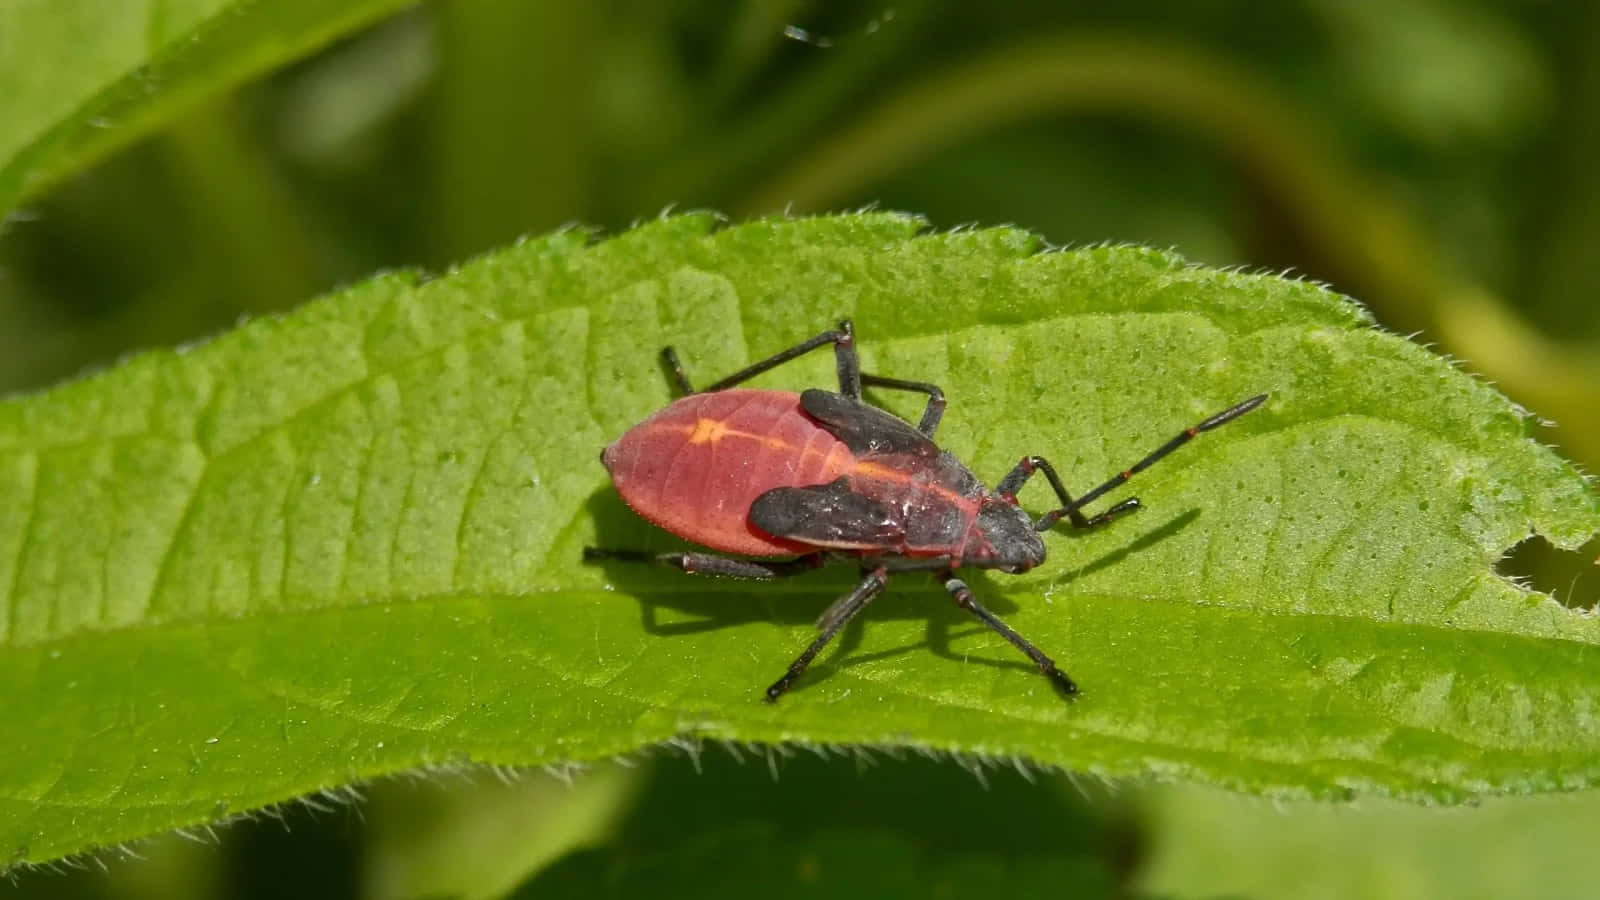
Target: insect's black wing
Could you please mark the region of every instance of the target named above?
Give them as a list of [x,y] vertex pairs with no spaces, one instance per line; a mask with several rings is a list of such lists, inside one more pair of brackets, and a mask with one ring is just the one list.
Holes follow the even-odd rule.
[[749,521],[763,531],[773,536],[836,549],[876,548],[895,544],[905,536],[904,525],[887,505],[851,490],[846,478],[841,477],[828,484],[803,487],[787,487],[770,490],[757,497],[749,509]]
[[905,455],[928,458],[938,456],[939,450],[934,443],[910,424],[885,411],[839,394],[817,389],[808,389],[801,394],[801,407],[844,444],[858,457],[878,455]]

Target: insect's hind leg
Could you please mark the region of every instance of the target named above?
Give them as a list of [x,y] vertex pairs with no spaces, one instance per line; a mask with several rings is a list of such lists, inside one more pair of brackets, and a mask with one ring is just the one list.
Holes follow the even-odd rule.
[[[847,319],[841,322],[838,329],[820,334],[736,372],[712,384],[698,393],[708,393],[730,388],[831,342],[835,348],[839,393],[859,401],[863,385],[922,393],[929,397],[918,427],[920,432],[932,439],[947,405],[942,389],[933,384],[862,373],[854,340],[853,322]],[[661,351],[661,360],[678,397],[696,393],[674,348],[668,346]]]
[[1078,687],[1067,674],[1059,669],[1053,660],[980,604],[966,583],[947,570],[941,577],[944,586],[958,606],[966,610],[1004,638],[1029,658],[1063,695],[1070,698],[1078,693]]
[[583,561],[590,562],[612,559],[634,562],[661,564],[677,568],[686,573],[755,580],[769,580],[802,574],[820,567],[824,561],[822,553],[806,554],[791,560],[751,560],[698,552],[679,552],[659,553],[630,549],[609,549],[585,547],[583,551]]
[[848,319],[841,322],[838,329],[822,333],[785,350],[752,364],[699,391],[694,390],[673,347],[662,348],[661,359],[679,396],[719,391],[732,387],[825,345],[832,344],[835,349],[840,394],[859,400],[861,396],[862,377],[854,340],[853,323]]
[[773,704],[788,690],[793,681],[800,677],[818,655],[834,638],[843,627],[884,589],[889,574],[885,567],[879,566],[866,573],[863,579],[852,591],[833,603],[824,614],[820,623],[824,623],[822,632],[790,665],[783,676],[765,690],[765,700]]

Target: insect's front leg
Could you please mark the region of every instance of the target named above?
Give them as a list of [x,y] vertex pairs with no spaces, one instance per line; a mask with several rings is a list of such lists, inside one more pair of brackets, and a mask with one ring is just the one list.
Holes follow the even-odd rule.
[[1063,506],[1044,515],[1035,525],[1037,531],[1046,531],[1064,517],[1076,528],[1087,528],[1105,524],[1123,513],[1139,508],[1138,498],[1130,498],[1093,517],[1084,517],[1081,508],[1119,486],[1201,434],[1234,420],[1262,405],[1269,398],[1264,394],[1250,398],[1211,416],[1177,434],[1128,468],[1120,472],[1075,500],[1071,498],[1051,466],[1040,457],[1025,457],[997,488],[999,494],[1014,501],[1017,491],[1036,470],[1044,473]]
[[1078,693],[1078,687],[1067,674],[1059,669],[1053,660],[980,604],[966,583],[955,576],[953,572],[946,571],[940,577],[945,588],[959,607],[966,610],[1004,638],[1028,657],[1062,694],[1070,699]]
[[1047,530],[1064,516],[1075,528],[1084,529],[1101,526],[1128,512],[1138,509],[1141,505],[1137,497],[1125,499],[1100,514],[1091,517],[1085,516],[1080,509],[1082,501],[1074,501],[1051,465],[1041,457],[1029,456],[1022,459],[1018,464],[997,486],[996,491],[1001,497],[1015,502],[1016,496],[1028,479],[1036,472],[1043,473],[1061,503],[1061,508],[1046,514],[1035,523],[1035,529],[1042,532]]
[[584,547],[583,559],[590,562],[612,559],[634,562],[662,564],[680,569],[686,573],[756,580],[769,580],[797,575],[820,567],[825,561],[822,553],[806,554],[791,560],[754,560],[697,552],[679,552],[659,553],[630,549],[609,549]]
[[[1036,523],[1036,528],[1042,532],[1065,516],[1076,527],[1087,527],[1108,521],[1121,513],[1138,507],[1137,497],[1123,501],[1098,516],[1086,520],[1079,513],[1080,508],[1094,501],[1202,434],[1234,420],[1262,405],[1269,397],[1262,393],[1219,412],[1180,432],[1128,468],[1123,470],[1075,500],[1071,500],[1052,470],[1042,459],[1031,457],[1024,459],[1020,469],[1029,464],[1044,471],[1062,501],[1062,507],[1047,514]],[[1025,473],[1016,479],[1017,487],[1031,473]],[[1015,470],[1002,485],[1010,482],[1018,474]]]

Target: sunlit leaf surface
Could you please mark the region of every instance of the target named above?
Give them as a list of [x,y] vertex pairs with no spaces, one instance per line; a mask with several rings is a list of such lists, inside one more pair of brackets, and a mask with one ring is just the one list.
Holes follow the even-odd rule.
[[[392,274],[191,348],[142,356],[94,377],[0,406],[0,747],[0,860],[35,862],[428,763],[540,764],[601,758],[682,736],[936,748],[1104,773],[1191,779],[1243,789],[1339,796],[1363,792],[1448,800],[1593,785],[1600,777],[1594,658],[1600,623],[1494,576],[1493,560],[1532,530],[1572,547],[1600,525],[1594,498],[1575,469],[1529,438],[1533,425],[1498,394],[1424,349],[1375,330],[1358,306],[1303,282],[1195,268],[1160,252],[1114,248],[1046,253],[1024,232],[992,230],[918,236],[916,220],[876,214],[714,229],[708,216],[674,217],[600,243],[569,231],[507,249],[434,280]],[[1058,659],[1084,688],[1068,705],[1000,638],[969,620],[923,577],[902,576],[779,705],[757,699],[811,635],[811,621],[851,579],[835,569],[772,585],[697,580],[673,571],[580,564],[583,545],[673,547],[615,499],[597,450],[669,398],[655,350],[672,342],[701,382],[854,316],[869,370],[942,384],[951,400],[940,442],[993,480],[1026,452],[1047,456],[1080,492],[1208,413],[1259,392],[1269,404],[1187,447],[1136,481],[1145,511],[1093,534],[1049,534],[1050,560],[1026,576],[973,575],[989,606]],[[762,377],[766,386],[827,385],[832,361],[820,354]],[[1048,490],[1030,484],[1023,504],[1047,509]]]

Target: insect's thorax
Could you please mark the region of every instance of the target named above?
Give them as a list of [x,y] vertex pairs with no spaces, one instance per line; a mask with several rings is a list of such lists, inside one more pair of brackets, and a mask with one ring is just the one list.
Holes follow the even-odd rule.
[[851,489],[881,502],[893,511],[903,534],[893,549],[902,555],[914,557],[951,556],[965,565],[1020,570],[1031,568],[1044,560],[1045,546],[1024,511],[988,491],[966,466],[946,451],[930,459],[872,458],[858,461],[848,473]]
[[890,513],[897,535],[892,546],[882,548],[909,556],[961,555],[976,522],[985,492],[983,487],[959,461],[946,452],[930,458],[889,455],[855,460],[846,475],[852,490],[883,505]]

